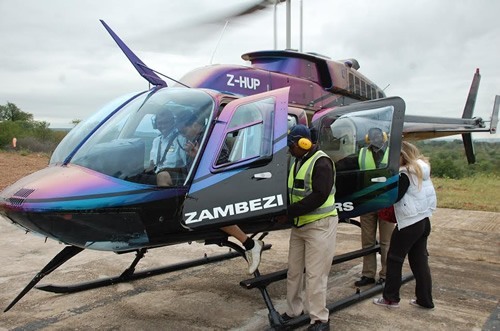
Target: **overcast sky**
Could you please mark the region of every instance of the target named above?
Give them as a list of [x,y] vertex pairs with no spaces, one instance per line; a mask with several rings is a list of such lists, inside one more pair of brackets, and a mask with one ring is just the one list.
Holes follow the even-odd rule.
[[[22,110],[33,114],[36,120],[49,122],[52,127],[70,127],[73,119],[85,119],[107,102],[120,95],[146,89],[148,84],[134,69],[99,22],[102,18],[147,65],[158,71],[177,79],[192,69],[212,63],[248,64],[241,59],[241,54],[252,51],[274,49],[272,6],[249,17],[230,20],[224,31],[224,18],[217,24],[200,24],[216,17],[226,17],[232,12],[256,1],[246,0],[221,1],[217,0],[85,0],[0,0],[0,105],[13,102]],[[335,59],[356,58],[360,64],[360,72],[386,90],[387,95],[403,97],[407,106],[407,113],[460,118],[475,69],[479,67],[482,76],[475,114],[489,121],[495,95],[500,93],[500,0],[303,0],[303,51],[320,53]],[[299,0],[294,0],[292,11],[292,48],[299,49]],[[285,49],[285,4],[280,4],[278,12],[278,49]]]

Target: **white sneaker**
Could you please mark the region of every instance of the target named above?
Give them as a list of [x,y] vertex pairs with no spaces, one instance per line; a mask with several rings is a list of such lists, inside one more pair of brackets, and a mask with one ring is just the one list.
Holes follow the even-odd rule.
[[249,266],[248,271],[249,274],[253,274],[257,269],[260,263],[261,255],[264,243],[260,240],[254,240],[254,246],[252,249],[245,251],[245,255]]
[[373,299],[373,303],[377,305],[386,307],[391,309],[394,308],[399,308],[399,303],[394,301],[390,301],[385,299],[382,297],[378,298]]

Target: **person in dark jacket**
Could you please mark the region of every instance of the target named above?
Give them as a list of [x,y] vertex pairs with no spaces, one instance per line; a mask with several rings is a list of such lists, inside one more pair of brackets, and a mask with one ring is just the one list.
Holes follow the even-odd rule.
[[307,330],[329,330],[329,311],[326,307],[326,297],[328,277],[335,251],[338,218],[334,200],[335,188],[335,171],[333,161],[312,142],[310,129],[303,125],[297,125],[292,127],[288,135],[288,148],[293,157],[291,164],[288,182],[288,189],[290,204],[287,209],[287,216],[278,217],[279,222],[291,222],[293,225],[290,236],[287,279],[287,311],[280,316],[284,322],[302,314],[307,309],[310,319],[310,325]]

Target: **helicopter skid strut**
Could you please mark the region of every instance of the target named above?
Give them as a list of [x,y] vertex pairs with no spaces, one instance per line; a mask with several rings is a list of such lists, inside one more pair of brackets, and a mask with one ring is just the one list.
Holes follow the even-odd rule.
[[[240,246],[227,240],[206,243],[232,248],[232,252],[216,255],[210,257],[206,255],[202,258],[162,267],[135,272],[135,267],[145,255],[147,248],[136,250],[136,256],[128,268],[123,271],[121,275],[92,281],[69,285],[47,285],[35,286],[42,278],[49,274],[84,249],[76,246],[67,246],[50,261],[30,282],[7,307],[4,312],[9,310],[26,294],[34,287],[41,290],[54,293],[73,293],[139,279],[225,260],[240,256],[245,258],[245,250]],[[270,330],[284,330],[293,329],[306,324],[311,320],[307,314],[296,317],[285,322],[275,308],[266,287],[277,281],[286,279],[287,269],[280,270],[269,274],[261,275],[258,269],[254,273],[254,278],[241,281],[240,286],[249,289],[258,288],[262,295],[269,313]],[[355,294],[326,305],[330,314],[370,297],[377,293],[382,292],[384,284],[373,285],[369,290],[361,291],[357,287]],[[335,256],[332,262],[333,265],[374,253],[380,252],[380,244],[370,247]],[[413,273],[402,276],[402,284],[414,279]],[[347,223],[359,226],[359,222],[355,220],[341,220],[340,222]],[[269,250],[272,245],[266,244],[262,250]],[[268,233],[263,233],[259,239],[263,239]]]
[[[9,305],[4,311],[5,313],[9,310],[26,294],[34,287],[40,290],[55,293],[73,293],[102,287],[149,277],[202,265],[230,259],[243,255],[241,251],[236,244],[232,245],[220,244],[220,246],[227,246],[235,249],[237,251],[211,256],[206,255],[202,258],[179,263],[158,268],[149,269],[135,273],[135,268],[138,263],[145,255],[147,249],[143,248],[136,251],[136,257],[130,265],[121,275],[92,281],[68,285],[55,285],[49,284],[45,285],[35,286],[39,281],[77,254],[85,249],[74,246],[67,246],[59,253],[39,272],[35,276],[30,282]],[[272,246],[268,244],[263,246],[263,250],[269,250]]]
[[[269,274],[261,275],[257,269],[253,278],[241,281],[240,286],[249,289],[258,288],[262,295],[268,310],[268,317],[270,325],[269,330],[290,330],[306,324],[310,322],[309,316],[305,314],[299,316],[291,319],[286,322],[282,319],[279,312],[275,309],[270,296],[267,290],[267,286],[274,282],[286,279],[287,275],[287,269],[283,269]],[[336,311],[343,309],[383,291],[384,284],[377,284],[364,291],[357,288],[355,294],[326,305],[330,315]],[[380,252],[380,246],[378,243],[374,246],[358,250],[335,256],[332,262],[332,265],[338,264],[374,253]],[[340,222],[354,225],[360,227],[359,221],[352,219],[342,219]],[[414,279],[414,275],[410,273],[402,277],[402,284]]]
[[[268,316],[270,324],[270,330],[284,330],[293,329],[306,324],[310,321],[309,316],[304,314],[284,322],[279,313],[275,308],[273,304],[270,296],[267,290],[267,286],[272,283],[286,278],[287,268],[279,271],[264,275],[260,275],[258,269],[255,273],[255,278],[245,280],[240,282],[241,286],[248,289],[259,288],[269,312]],[[343,309],[383,291],[384,284],[373,285],[369,290],[361,291],[357,287],[355,294],[326,305],[330,314],[336,311]],[[378,244],[369,248],[351,252],[334,257],[332,265],[338,264],[353,259],[376,252],[380,252],[380,247]],[[410,273],[402,277],[402,284],[414,279],[414,275]]]

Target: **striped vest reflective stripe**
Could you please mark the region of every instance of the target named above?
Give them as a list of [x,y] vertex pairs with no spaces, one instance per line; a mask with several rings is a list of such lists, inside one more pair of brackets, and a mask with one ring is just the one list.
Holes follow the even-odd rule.
[[[288,189],[291,203],[297,202],[312,193],[312,174],[315,162],[321,157],[328,157],[327,154],[322,151],[318,151],[302,164],[296,175],[294,176],[296,163],[293,162],[289,173],[288,182]],[[335,207],[335,180],[328,198],[320,207],[309,213],[298,217],[294,219],[294,225],[300,227],[307,224],[329,216],[337,216],[337,211]],[[303,187],[296,187],[298,182],[303,183]]]

